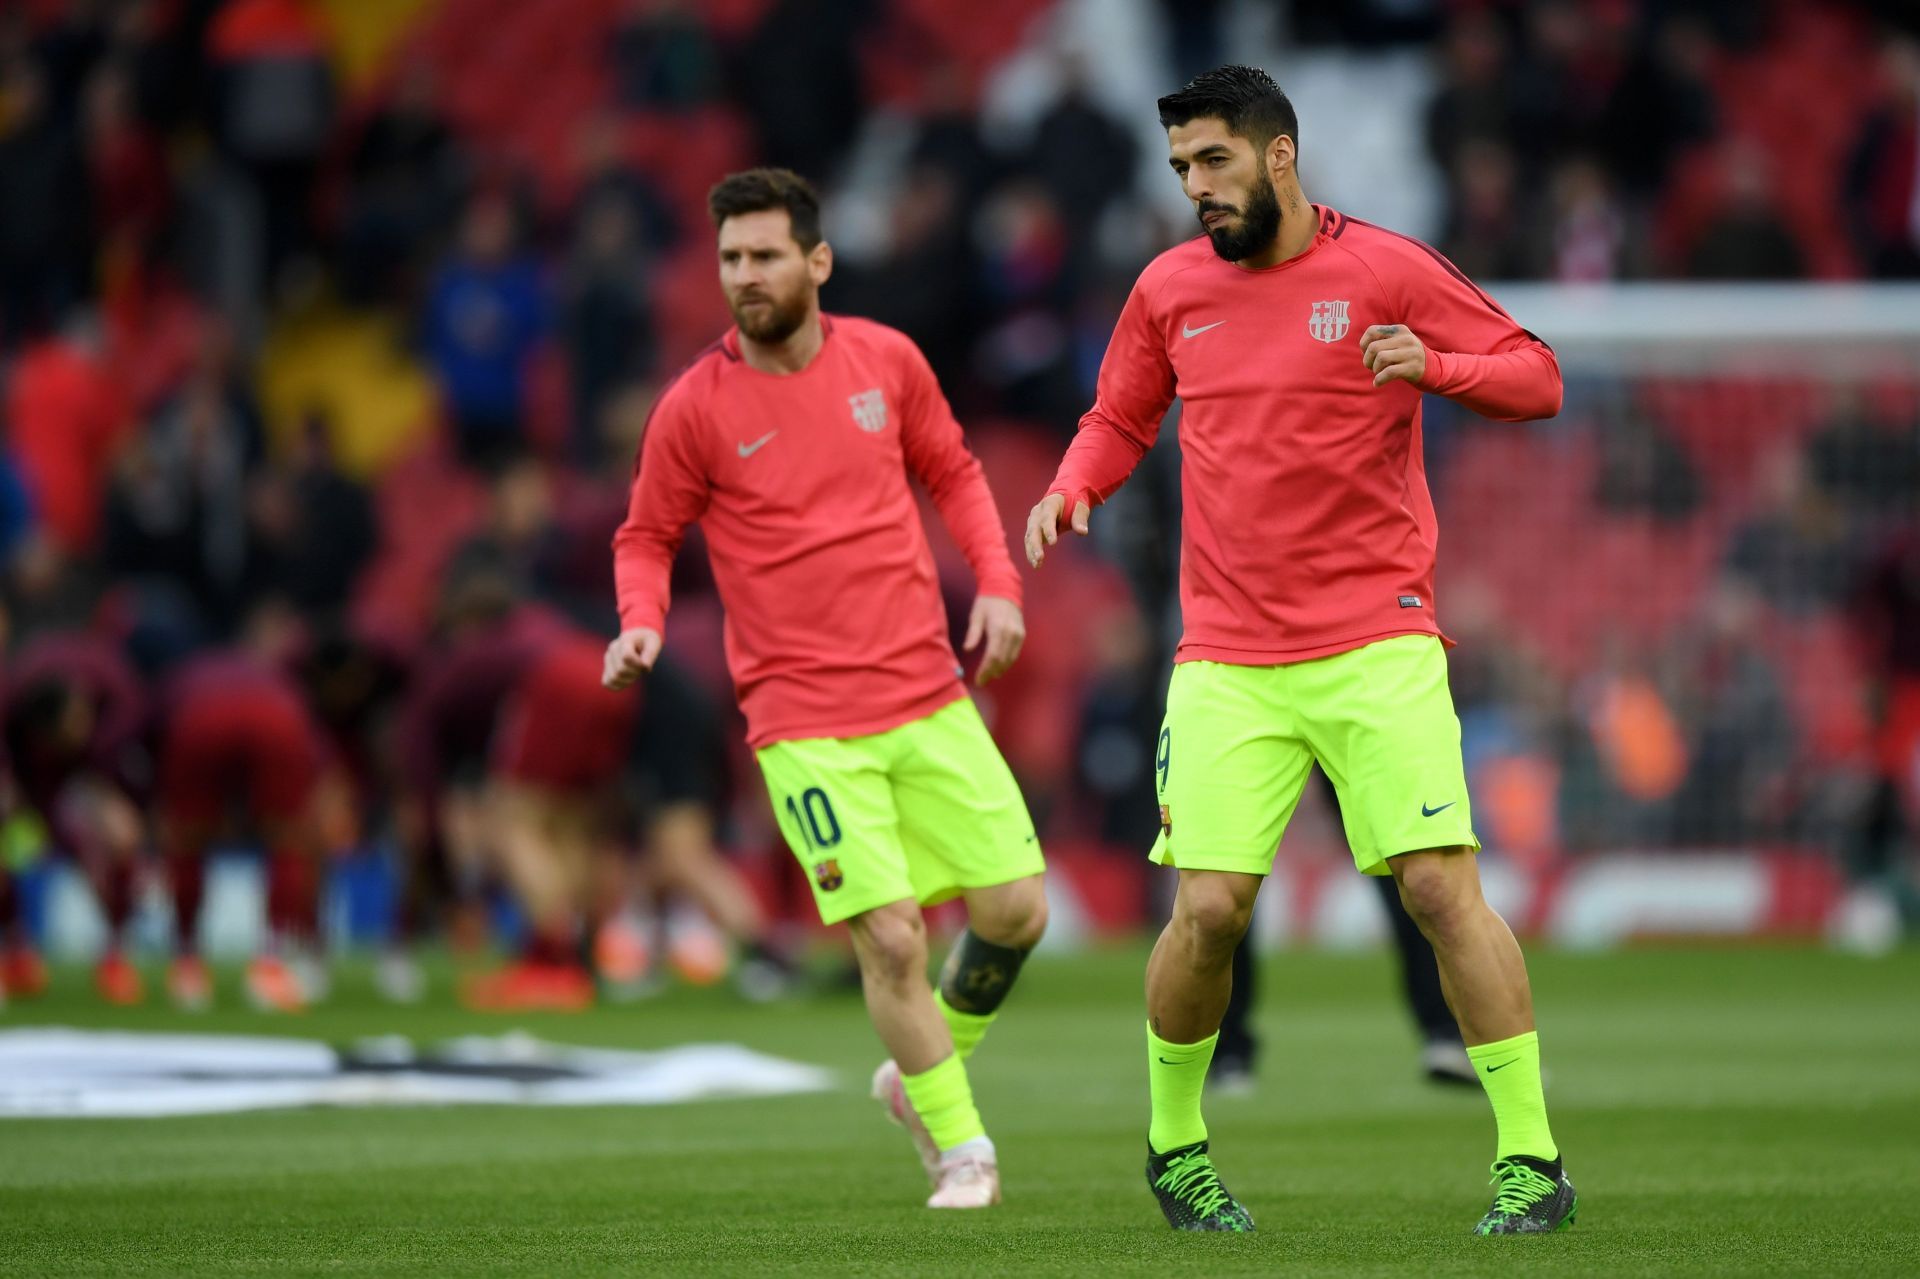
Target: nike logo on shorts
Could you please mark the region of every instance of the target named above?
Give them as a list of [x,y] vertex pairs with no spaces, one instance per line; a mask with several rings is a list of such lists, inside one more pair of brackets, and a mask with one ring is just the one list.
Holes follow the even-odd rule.
[[777,429],[768,433],[751,444],[742,442],[738,444],[738,454],[742,459],[749,457],[772,439],[778,433]]
[[1225,323],[1225,320],[1205,325],[1197,328],[1183,325],[1183,338],[1190,339]]
[[1452,801],[1447,804],[1432,808],[1422,805],[1422,813],[1423,817],[1431,817],[1454,806],[1458,801]]

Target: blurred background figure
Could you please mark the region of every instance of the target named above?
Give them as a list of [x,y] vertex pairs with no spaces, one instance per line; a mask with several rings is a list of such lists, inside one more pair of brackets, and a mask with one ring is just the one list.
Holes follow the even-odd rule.
[[199,944],[207,856],[217,838],[256,839],[266,858],[266,940],[246,970],[248,999],[265,1011],[295,1012],[326,995],[328,982],[321,951],[320,902],[326,860],[352,842],[327,810],[339,784],[326,742],[300,687],[282,666],[288,656],[272,619],[262,617],[243,647],[205,652],[182,663],[163,691],[157,767],[161,843],[172,887],[176,953],[167,978],[169,993],[179,1007],[192,1012],[209,1006],[214,992]]
[[505,194],[488,190],[473,197],[461,219],[456,243],[429,289],[422,318],[424,341],[442,391],[460,458],[483,472],[495,472],[526,448],[524,415],[530,359],[549,326],[545,288],[536,264],[519,250],[516,212]]
[[[142,804],[151,794],[151,765],[143,746],[148,706],[135,673],[112,645],[84,634],[50,633],[10,656],[0,709],[4,717],[3,747],[14,803],[42,816],[54,845],[73,858],[96,897],[106,928],[106,945],[95,967],[95,988],[111,1004],[136,1004],[144,998],[144,983],[128,956],[129,928],[149,839]],[[5,931],[5,951],[0,953],[0,986],[16,997],[29,997],[44,990],[48,977],[37,947],[24,933],[14,894],[0,891],[0,929]]]

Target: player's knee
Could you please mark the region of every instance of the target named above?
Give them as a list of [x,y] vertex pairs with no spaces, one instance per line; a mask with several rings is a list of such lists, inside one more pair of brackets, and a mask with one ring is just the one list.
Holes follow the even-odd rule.
[[1207,950],[1231,952],[1244,935],[1251,921],[1253,902],[1251,898],[1243,900],[1226,885],[1200,881],[1183,883],[1176,902],[1175,917],[1194,945]]
[[924,922],[917,908],[908,903],[901,903],[867,912],[851,921],[856,950],[863,973],[870,979],[893,985],[926,980],[927,942]]
[[985,918],[970,915],[969,925],[978,936],[995,944],[1021,951],[1029,951],[1037,945],[1045,933],[1049,918],[1048,904],[1040,880],[1036,877],[1022,883],[1018,891],[1011,894]]
[[1410,916],[1430,939],[1443,939],[1455,933],[1478,906],[1477,880],[1462,872],[1463,867],[1456,859],[1463,854],[1443,853],[1422,853],[1408,856],[1394,866],[1402,900]]

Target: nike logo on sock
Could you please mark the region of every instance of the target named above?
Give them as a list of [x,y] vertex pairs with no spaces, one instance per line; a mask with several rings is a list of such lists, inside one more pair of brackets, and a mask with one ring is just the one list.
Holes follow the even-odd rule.
[[1163,1057],[1157,1057],[1158,1063],[1173,1066],[1180,1065],[1185,1063],[1170,1061]]
[[1485,1067],[1485,1072],[1488,1074],[1494,1073],[1517,1062],[1520,1058],[1513,1058],[1501,1063],[1497,1065],[1489,1065]]
[[742,442],[737,444],[738,454],[741,458],[749,457],[777,435],[777,430],[771,431],[751,444]]

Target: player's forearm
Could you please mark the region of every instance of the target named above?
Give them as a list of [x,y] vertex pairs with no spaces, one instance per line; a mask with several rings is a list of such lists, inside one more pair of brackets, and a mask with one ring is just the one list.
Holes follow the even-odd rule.
[[1006,534],[990,490],[976,460],[968,459],[972,463],[965,474],[929,492],[943,521],[974,572],[979,593],[1022,602],[1022,583],[1007,546]]
[[1513,351],[1485,354],[1433,351],[1427,352],[1427,370],[1419,385],[1422,390],[1443,395],[1488,418],[1501,421],[1524,421],[1554,417],[1560,410],[1563,397],[1562,379],[1556,357],[1543,345],[1530,345]]
[[1119,489],[1130,476],[1151,445],[1151,439],[1141,440],[1107,417],[1097,406],[1085,415],[1048,491],[1065,495],[1069,514],[1077,501],[1096,507]]
[[669,545],[665,540],[626,525],[616,535],[613,543],[616,595],[623,632],[639,629],[663,630],[670,602],[671,567],[678,540]]

